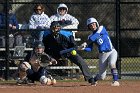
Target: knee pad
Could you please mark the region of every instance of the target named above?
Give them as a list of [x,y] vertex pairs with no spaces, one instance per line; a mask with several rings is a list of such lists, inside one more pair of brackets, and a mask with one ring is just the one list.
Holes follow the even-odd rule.
[[31,65],[27,62],[22,62],[24,63],[20,64],[20,69],[24,71],[27,71],[27,69],[31,69]]

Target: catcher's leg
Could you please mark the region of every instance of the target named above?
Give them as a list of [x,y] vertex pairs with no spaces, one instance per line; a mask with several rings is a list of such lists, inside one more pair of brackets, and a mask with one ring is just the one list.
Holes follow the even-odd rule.
[[19,74],[17,81],[18,84],[24,84],[22,83],[26,84],[27,82],[27,76],[26,71],[19,70],[18,76]]
[[23,63],[19,65],[19,74],[18,72],[19,76],[19,79],[18,77],[17,83],[27,83],[27,75],[26,71],[29,69],[31,69],[31,65],[27,62],[23,62]]
[[20,70],[19,73],[19,77],[22,81],[23,80],[25,79],[27,75],[26,71],[24,71]]

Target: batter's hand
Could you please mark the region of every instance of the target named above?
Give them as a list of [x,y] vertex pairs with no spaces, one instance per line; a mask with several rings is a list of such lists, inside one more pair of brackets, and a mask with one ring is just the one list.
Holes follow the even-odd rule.
[[87,45],[87,43],[85,41],[84,43],[79,46],[78,46],[77,50],[84,50]]
[[79,46],[78,45],[77,50],[83,50],[83,46]]

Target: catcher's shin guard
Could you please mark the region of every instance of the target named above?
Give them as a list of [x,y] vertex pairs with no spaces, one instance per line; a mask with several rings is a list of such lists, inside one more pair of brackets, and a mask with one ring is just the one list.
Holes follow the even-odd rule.
[[27,75],[25,71],[19,70],[17,82],[17,84],[27,84],[28,83],[27,80]]
[[19,72],[18,75],[19,73],[19,77],[22,81],[25,77],[26,79],[27,74],[27,70],[30,69],[31,69],[31,65],[27,62],[22,62],[24,63],[20,64],[19,68]]
[[19,77],[22,81],[25,77],[26,79],[27,74],[26,71],[24,71],[20,70],[19,73]]
[[17,83],[21,83],[19,84],[23,83],[27,83],[27,72],[26,71],[31,68],[31,65],[27,62],[23,62],[23,63],[19,65],[18,77],[17,82]]

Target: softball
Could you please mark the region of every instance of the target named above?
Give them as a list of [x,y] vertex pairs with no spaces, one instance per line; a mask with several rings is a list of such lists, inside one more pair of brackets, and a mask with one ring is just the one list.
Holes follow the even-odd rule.
[[72,50],[71,53],[72,55],[76,55],[78,53],[74,50]]

